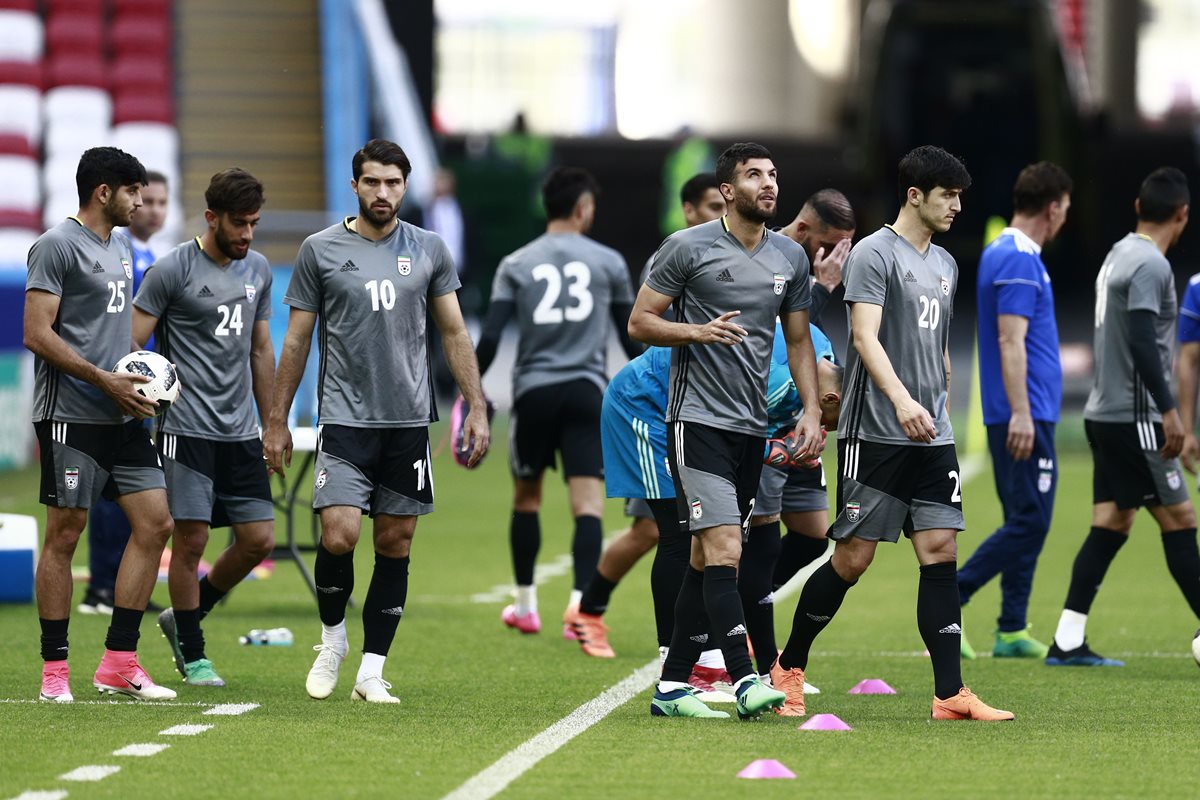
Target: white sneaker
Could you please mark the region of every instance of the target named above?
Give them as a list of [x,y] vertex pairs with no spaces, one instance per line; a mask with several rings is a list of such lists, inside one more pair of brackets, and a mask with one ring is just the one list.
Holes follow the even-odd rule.
[[351,697],[351,701],[363,701],[375,703],[390,703],[397,704],[401,701],[387,691],[393,686],[378,676],[371,676],[355,684]]
[[336,687],[341,664],[345,657],[345,651],[340,651],[331,645],[319,644],[312,648],[319,653],[308,675],[306,681],[306,689],[309,696],[315,699],[324,699],[330,696]]
[[805,681],[803,692],[806,695],[813,694],[813,695],[821,693],[821,690],[813,685]]

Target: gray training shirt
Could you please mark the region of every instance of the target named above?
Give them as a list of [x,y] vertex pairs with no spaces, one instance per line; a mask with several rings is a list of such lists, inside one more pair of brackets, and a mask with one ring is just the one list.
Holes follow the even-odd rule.
[[513,395],[515,400],[530,389],[580,379],[592,380],[602,392],[607,384],[606,359],[611,327],[611,305],[634,303],[626,261],[614,250],[578,233],[546,233],[503,259],[494,277],[491,300],[514,302],[519,331],[519,345],[513,372]]
[[749,253],[727,227],[725,217],[677,232],[666,239],[657,252],[645,285],[674,299],[675,320],[702,325],[729,311],[739,310],[741,314],[731,320],[748,332],[740,344],[694,344],[672,348],[666,420],[691,422],[754,436],[766,436],[768,424],[766,393],[777,315],[807,309],[810,303],[810,270],[807,256],[800,244],[778,233],[767,230],[758,246]]
[[[947,406],[947,379],[943,354],[947,347],[958,274],[956,262],[945,249],[931,243],[923,255],[888,225],[859,241],[852,249],[842,269],[848,320],[852,303],[861,302],[883,306],[878,338],[899,380],[932,417],[937,431],[932,446],[954,443]],[[897,420],[893,402],[874,384],[854,345],[854,331],[851,323],[847,351],[847,364],[843,404],[838,429],[839,440],[860,440],[896,445],[923,446],[927,443],[910,441]]]
[[[126,237],[111,235],[105,242],[73,216],[40,235],[29,251],[26,290],[43,290],[62,298],[54,328],[64,342],[89,362],[101,369],[111,370],[117,361],[132,351],[132,255]],[[49,420],[93,424],[117,424],[127,419],[113,400],[92,384],[62,373],[40,358],[35,358],[33,422]]]
[[1084,411],[1085,419],[1101,422],[1161,421],[1161,414],[1134,367],[1129,341],[1130,312],[1144,310],[1154,312],[1156,341],[1164,374],[1170,377],[1172,361],[1172,340],[1177,314],[1177,303],[1174,279],[1169,262],[1149,238],[1131,232],[1114,244],[1102,265],[1095,284],[1094,380]]
[[318,338],[321,358],[318,390],[320,423],[356,426],[424,427],[435,419],[427,346],[427,300],[454,292],[461,286],[446,245],[437,234],[400,221],[390,234],[376,243],[350,229],[348,219],[308,237],[300,248],[284,302],[293,308],[319,314]]
[[157,260],[146,273],[134,302],[138,309],[159,319],[156,343],[161,353],[177,365],[183,390],[179,398],[164,415],[160,430],[167,433],[221,441],[247,440],[258,437],[258,417],[254,403],[250,359],[254,323],[270,318],[272,274],[265,256],[251,250],[244,259],[234,260],[222,268],[203,251],[199,237],[181,244]]

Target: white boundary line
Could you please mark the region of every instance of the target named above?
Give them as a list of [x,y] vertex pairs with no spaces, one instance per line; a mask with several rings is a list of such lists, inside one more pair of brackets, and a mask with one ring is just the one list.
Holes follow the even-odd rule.
[[202,702],[178,703],[170,701],[160,702],[141,702],[129,699],[113,700],[76,700],[68,704],[53,704],[34,699],[0,699],[0,704],[34,704],[61,708],[73,706],[95,705],[118,706],[132,708],[162,709],[199,707],[204,708],[216,707],[222,704]]
[[59,780],[78,782],[96,782],[119,772],[121,767],[113,765],[90,765],[78,767],[59,776]]
[[215,726],[211,724],[179,724],[160,731],[158,735],[165,736],[194,736],[212,729]]
[[156,743],[143,743],[139,744],[131,744],[114,751],[112,755],[120,757],[147,757],[155,755],[169,748],[170,744]]
[[62,800],[68,796],[68,792],[64,790],[46,790],[42,791],[34,790],[27,790],[11,800]]

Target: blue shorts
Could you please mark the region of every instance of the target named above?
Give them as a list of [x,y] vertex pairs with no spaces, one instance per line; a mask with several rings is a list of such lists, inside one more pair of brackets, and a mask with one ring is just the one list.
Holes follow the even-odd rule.
[[601,434],[607,496],[616,498],[657,499],[674,498],[675,490],[667,463],[667,438],[666,425],[661,413],[657,415],[635,408],[608,391],[604,397],[601,418]]

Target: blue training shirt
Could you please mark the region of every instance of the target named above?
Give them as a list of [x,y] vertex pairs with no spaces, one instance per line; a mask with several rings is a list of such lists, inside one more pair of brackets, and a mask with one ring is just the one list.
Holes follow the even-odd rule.
[[1018,315],[1030,320],[1026,336],[1027,387],[1032,419],[1058,423],[1062,396],[1062,371],[1051,279],[1040,256],[1041,248],[1021,231],[1008,227],[983,252],[979,266],[977,293],[980,384],[985,425],[1006,424],[1012,415],[1003,381],[998,338],[998,315],[1004,314]]
[[1189,279],[1179,311],[1177,336],[1180,343],[1187,343],[1200,341],[1200,274],[1196,274]]

